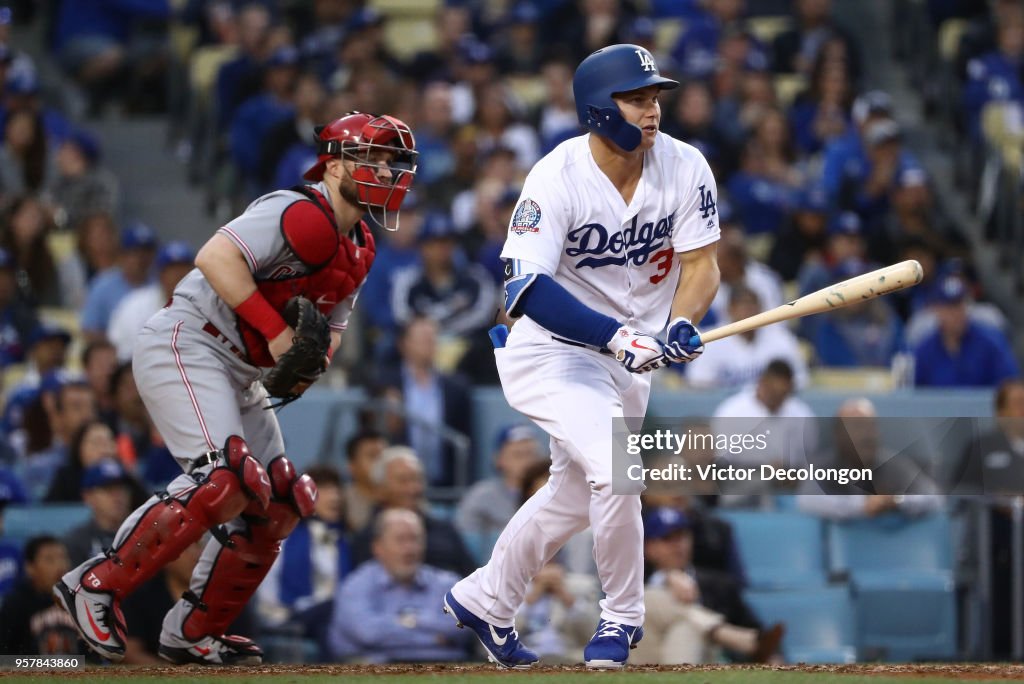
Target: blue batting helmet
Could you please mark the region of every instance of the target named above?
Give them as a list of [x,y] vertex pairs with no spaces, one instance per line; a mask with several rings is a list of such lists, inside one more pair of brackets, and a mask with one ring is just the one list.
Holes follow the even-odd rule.
[[678,87],[678,82],[661,76],[653,56],[645,47],[632,44],[618,44],[597,50],[581,62],[576,70],[573,81],[573,89],[580,126],[590,131],[607,137],[620,147],[628,151],[634,150],[641,143],[642,133],[640,128],[626,122],[612,96],[616,94],[651,86],[667,89]]

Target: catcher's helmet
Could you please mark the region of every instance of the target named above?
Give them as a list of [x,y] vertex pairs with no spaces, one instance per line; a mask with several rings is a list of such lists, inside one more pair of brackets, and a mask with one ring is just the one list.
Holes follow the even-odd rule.
[[641,143],[642,133],[641,128],[626,122],[612,96],[616,94],[651,86],[657,86],[663,90],[678,87],[678,82],[661,76],[653,56],[645,47],[632,44],[617,44],[596,51],[582,61],[576,70],[573,81],[573,91],[580,125],[590,131],[607,137],[620,147],[628,151],[634,150]]
[[[378,116],[359,112],[351,112],[325,126],[315,128],[318,153],[317,163],[304,173],[304,179],[311,181],[322,181],[328,159],[337,158],[349,159],[356,163],[351,176],[356,185],[359,199],[369,210],[372,218],[390,231],[398,228],[398,211],[415,175],[417,154],[414,137],[409,126],[397,118],[385,115]],[[393,153],[393,157],[386,164],[378,159],[376,153],[381,151]],[[393,227],[387,221],[389,212],[394,212],[396,219]],[[380,178],[379,173],[386,166],[391,178]],[[374,210],[382,212],[384,220],[379,220]]]

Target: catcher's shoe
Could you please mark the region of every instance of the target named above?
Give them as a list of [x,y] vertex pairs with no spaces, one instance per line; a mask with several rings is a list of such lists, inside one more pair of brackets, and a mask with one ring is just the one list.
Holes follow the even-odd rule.
[[158,655],[165,660],[175,664],[232,665],[256,665],[262,663],[263,651],[252,641],[244,637],[232,635],[208,636],[193,642],[161,633]]
[[637,644],[643,637],[643,628],[639,626],[631,626],[609,620],[601,619],[594,635],[584,650],[584,658],[587,668],[594,669],[621,669],[628,659],[629,650],[635,648]]
[[455,619],[459,628],[468,627],[474,632],[488,653],[488,659],[502,668],[521,669],[529,669],[540,660],[538,655],[522,645],[514,627],[502,628],[490,624],[473,614],[455,600],[450,590],[443,598],[443,611]]
[[71,617],[81,637],[90,648],[105,658],[117,662],[123,660],[125,653],[126,629],[124,618],[117,600],[110,593],[89,591],[82,583],[83,575],[88,581],[89,569],[82,571],[81,566],[64,575],[53,589],[55,602],[66,610]]

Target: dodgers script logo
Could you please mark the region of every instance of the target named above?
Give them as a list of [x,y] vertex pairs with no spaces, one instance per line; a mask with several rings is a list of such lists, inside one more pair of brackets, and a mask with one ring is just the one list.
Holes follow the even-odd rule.
[[510,229],[517,235],[521,235],[528,232],[534,233],[539,232],[539,224],[541,217],[541,209],[537,203],[531,199],[527,198],[521,201],[516,210],[511,222]]
[[575,263],[576,268],[590,267],[595,268],[611,265],[623,265],[629,262],[636,266],[641,266],[648,262],[652,254],[663,247],[672,234],[674,218],[674,213],[653,222],[647,222],[638,226],[638,216],[634,217],[631,225],[625,229],[611,234],[605,227],[597,223],[590,223],[571,230],[567,233],[567,241],[573,245],[566,248],[565,252],[570,258],[589,254]]

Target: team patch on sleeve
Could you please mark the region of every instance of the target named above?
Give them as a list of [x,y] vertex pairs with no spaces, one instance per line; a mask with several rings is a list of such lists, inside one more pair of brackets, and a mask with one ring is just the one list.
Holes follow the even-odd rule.
[[541,217],[541,209],[537,203],[531,199],[525,198],[519,204],[511,221],[510,230],[518,235],[530,232],[534,233],[539,232],[539,225]]

